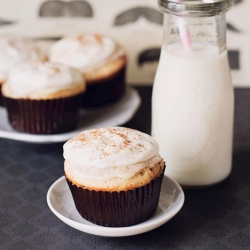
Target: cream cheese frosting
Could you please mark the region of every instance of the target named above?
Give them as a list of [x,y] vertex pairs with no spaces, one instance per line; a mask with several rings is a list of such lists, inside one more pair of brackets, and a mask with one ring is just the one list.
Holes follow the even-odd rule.
[[53,62],[61,63],[77,69],[84,73],[88,72],[103,65],[108,62],[116,59],[125,54],[122,48],[112,39],[108,37],[99,35],[89,34],[83,35],[73,35],[65,37],[54,44],[51,48],[49,54],[49,60]]
[[115,177],[127,179],[133,176],[142,169],[146,167],[154,167],[155,164],[163,160],[159,154],[158,143],[150,136],[144,133],[131,129],[119,127],[113,127],[111,128],[102,128],[85,131],[70,140],[64,144],[65,172],[75,180],[79,181],[83,179],[106,180],[111,179]]
[[38,48],[32,40],[25,38],[16,37],[8,36],[1,36],[0,39],[0,82],[4,82],[7,78],[10,70],[11,69],[29,61],[40,60],[44,60],[45,57]]
[[117,167],[103,168],[87,167],[81,164],[71,161],[65,161],[65,171],[70,179],[74,179],[75,182],[80,183],[84,180],[88,179],[92,180],[96,180],[100,181],[107,180],[117,177],[117,178],[128,179],[132,177],[138,172],[146,166],[151,168],[153,167],[163,159],[160,155],[157,155],[144,162],[141,162],[129,165],[121,166]]
[[4,85],[5,92],[11,92],[11,96],[14,98],[25,98],[34,96],[39,95],[48,95],[63,90],[71,89],[75,87],[80,86],[85,90],[85,83],[81,73],[77,70],[73,68],[68,67],[64,65],[48,62],[42,63],[44,62],[30,62],[19,67],[12,69],[10,72],[8,79]]

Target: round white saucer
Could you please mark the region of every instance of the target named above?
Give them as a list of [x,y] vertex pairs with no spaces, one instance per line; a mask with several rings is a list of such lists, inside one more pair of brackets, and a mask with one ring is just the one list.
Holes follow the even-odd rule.
[[117,102],[111,105],[99,108],[86,110],[81,110],[79,118],[79,124],[77,129],[73,131],[67,133],[50,135],[38,135],[18,132],[12,129],[12,128],[8,122],[6,109],[0,106],[0,138],[4,138],[22,141],[36,143],[47,143],[64,142],[78,134],[84,130],[100,127],[109,127],[121,125],[128,121],[132,118],[139,107],[141,102],[140,96],[136,90],[132,88],[127,88],[124,96]]
[[184,202],[184,194],[182,188],[174,181],[168,177],[164,175],[162,186],[159,204],[157,209],[154,215],[148,220],[142,223],[133,226],[116,228],[106,227],[99,226],[87,221],[80,216],[76,209],[68,186],[64,176],[56,181],[49,189],[47,195],[47,202],[49,207],[54,214],[61,220],[70,226],[86,233],[102,236],[117,237],[134,235],[146,232],[156,228],[162,225],[172,218],[173,216],[177,214],[182,207]]

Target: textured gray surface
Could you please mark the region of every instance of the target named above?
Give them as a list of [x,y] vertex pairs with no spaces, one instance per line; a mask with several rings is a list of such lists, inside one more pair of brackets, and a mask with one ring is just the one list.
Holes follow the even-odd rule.
[[[62,147],[63,143],[46,145],[38,145],[0,139],[0,250],[32,250],[49,249],[53,250],[88,249],[190,249],[207,250],[250,249],[250,202],[249,198],[250,188],[250,90],[236,89],[235,149],[232,174],[227,180],[220,184],[211,188],[202,190],[185,190],[186,200],[183,208],[177,216],[167,223],[157,229],[140,235],[120,238],[111,238],[89,235],[69,227],[52,214],[47,205],[46,200],[47,191],[53,182],[63,175],[63,166]],[[135,128],[150,134],[150,107],[151,87],[140,87],[138,89],[142,97],[142,105],[136,115],[126,126]]]

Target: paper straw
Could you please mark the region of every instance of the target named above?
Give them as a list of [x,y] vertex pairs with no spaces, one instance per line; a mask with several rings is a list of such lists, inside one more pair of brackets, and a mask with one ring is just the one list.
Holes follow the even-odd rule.
[[[183,45],[186,50],[190,50],[192,46],[191,36],[189,31],[187,27],[187,24],[184,18],[178,17],[177,18],[177,23],[180,34],[180,35],[182,42]],[[176,2],[182,2],[182,0],[176,0]]]

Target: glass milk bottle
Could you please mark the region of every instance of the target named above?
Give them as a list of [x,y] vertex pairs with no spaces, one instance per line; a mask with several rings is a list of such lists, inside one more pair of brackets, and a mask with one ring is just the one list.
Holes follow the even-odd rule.
[[226,27],[225,12],[231,8],[233,1],[227,0],[173,1],[159,0],[159,5],[164,14],[164,38],[158,67],[153,87],[152,104],[152,134],[159,143],[160,153],[166,162],[166,174],[182,185],[188,187],[201,187],[215,184],[225,179],[231,173],[233,120],[234,106],[234,95],[226,47]]

